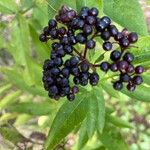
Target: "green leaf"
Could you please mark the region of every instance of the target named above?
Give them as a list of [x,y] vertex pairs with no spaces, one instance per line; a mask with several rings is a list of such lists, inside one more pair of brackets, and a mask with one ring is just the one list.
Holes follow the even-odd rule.
[[85,117],[87,113],[88,108],[87,99],[88,98],[86,93],[82,93],[82,95],[78,94],[75,100],[76,101],[70,102],[66,101],[59,110],[53,122],[48,135],[47,140],[45,144],[46,150],[53,149],[63,138],[67,136],[67,134],[71,132],[76,126],[82,122]]
[[33,118],[31,117],[33,116],[26,114],[20,114],[15,121],[14,126],[18,126],[23,125],[28,121]]
[[93,93],[92,98],[94,100],[97,102],[98,113],[97,120],[97,128],[101,134],[101,131],[102,133],[105,123],[105,102],[104,97],[102,92],[102,88],[98,87],[95,87],[91,93]]
[[114,116],[110,115],[107,114],[106,116],[106,120],[116,126],[122,128],[134,128],[129,124],[131,123],[126,122],[123,120]]
[[100,12],[103,8],[103,0],[76,0],[76,5],[78,12],[80,11],[83,6],[93,7],[97,7],[99,10]]
[[150,73],[149,73],[142,75],[142,76],[144,83],[145,83],[150,86]]
[[22,79],[22,75],[19,71],[14,69],[14,70],[7,68],[2,68],[1,70],[6,76],[9,81],[9,82],[13,84],[19,88],[23,91],[26,91],[34,95],[37,95],[47,97],[47,93],[45,91],[43,87],[37,85],[35,86],[36,85],[31,86],[27,85],[25,81]]
[[17,12],[18,8],[17,4],[13,1],[11,0],[1,0],[0,3],[0,9],[2,13],[10,14],[15,13]]
[[35,50],[40,58],[42,59],[43,62],[44,60],[45,59],[49,57],[49,49],[47,45],[40,42],[39,40],[39,36],[36,31],[34,27],[32,25],[28,26],[30,27],[30,32],[32,39],[32,41],[35,47]]
[[78,144],[78,148],[79,150],[83,148],[87,142],[89,138],[87,132],[87,122],[88,121],[84,120],[81,126],[79,134]]
[[109,150],[129,150],[129,147],[128,146],[124,141],[121,135],[117,129],[113,126],[107,126],[109,125],[105,126],[104,130],[102,134],[99,134],[100,140],[105,147]]
[[20,96],[22,92],[18,90],[18,91],[11,93],[4,97],[0,102],[0,110],[4,109],[5,108],[9,105],[15,102],[19,96]]
[[51,18],[57,13],[57,9],[58,11],[59,9],[63,3],[65,1],[63,0],[48,0],[48,13],[50,18]]
[[56,105],[54,108],[54,105],[53,107],[51,103],[47,102],[33,103],[35,102],[24,102],[22,103],[17,104],[13,105],[12,105],[9,107],[8,108],[11,112],[24,113],[32,115],[47,115],[53,112],[56,108]]
[[108,15],[110,17],[116,22],[124,27],[127,27],[129,30],[134,31],[141,35],[148,35],[148,32],[146,22],[144,19],[143,11],[141,9],[141,5],[140,7],[139,1],[135,0],[105,0],[104,3],[104,13]]
[[1,94],[9,90],[12,86],[11,84],[5,84],[7,85],[2,85],[4,86],[0,87],[0,95],[3,95]]
[[147,86],[139,85],[141,86],[137,86],[135,91],[133,92],[129,92],[125,87],[122,91],[121,89],[121,92],[132,98],[137,100],[146,102],[150,102],[150,94],[149,90],[150,92],[150,87],[145,87]]
[[26,65],[26,54],[28,54],[30,49],[29,42],[29,30],[27,21],[22,15],[18,15],[17,18],[17,22],[15,19],[12,23],[11,41],[11,46],[9,48],[10,53],[12,54],[15,59],[16,62],[21,65]]
[[109,84],[105,82],[106,83],[101,83],[102,88],[111,96],[116,98],[120,98],[120,96],[118,92],[113,89],[115,88],[111,87],[113,86]]
[[98,115],[99,109],[100,109],[102,108],[98,108],[98,104],[97,99],[96,99],[94,94],[95,94],[95,93],[92,92],[94,91],[91,91],[92,95],[91,93],[88,100],[88,111],[86,119],[86,128],[87,130],[88,128],[87,133],[89,137],[89,138],[93,138],[92,137],[95,131],[97,126],[96,126]]
[[145,62],[150,60],[150,52],[148,52],[143,54],[137,55],[135,57],[134,64],[137,64]]
[[5,139],[15,144],[16,144],[24,140],[24,138],[15,128],[11,127],[7,128],[9,127],[2,127],[4,128],[0,128],[0,133],[3,137]]

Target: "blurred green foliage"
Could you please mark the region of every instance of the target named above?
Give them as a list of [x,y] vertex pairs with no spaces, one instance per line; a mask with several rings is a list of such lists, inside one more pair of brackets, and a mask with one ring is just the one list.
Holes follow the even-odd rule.
[[[65,141],[65,149],[80,150],[141,150],[149,150],[150,144],[150,118],[149,114],[150,106],[147,102],[150,102],[150,74],[149,70],[150,64],[150,36],[148,35],[147,28],[141,8],[137,0],[120,0],[122,1],[114,0],[107,1],[99,0],[74,0],[70,1],[64,0],[22,0],[18,1],[8,0],[0,0],[0,20],[0,60],[1,64],[0,69],[0,118],[0,133],[4,140],[0,144],[0,149],[12,149],[16,147],[20,148],[19,143],[23,143],[26,149],[32,149],[36,144],[40,150],[40,146],[47,150],[58,149]],[[119,28],[126,27],[133,31],[136,31],[140,37],[136,45],[138,47],[129,49],[135,54],[136,58],[134,63],[144,65],[147,70],[143,76],[144,80],[144,84],[138,87],[134,93],[130,93],[124,89],[120,92],[115,91],[109,83],[113,77],[111,73],[106,75],[100,71],[101,77],[101,83],[95,88],[88,87],[80,90],[81,91],[74,102],[70,103],[62,99],[59,103],[49,99],[43,88],[41,79],[42,77],[42,64],[45,59],[49,58],[50,48],[50,42],[44,44],[39,42],[38,36],[42,29],[47,23],[49,18],[53,18],[59,8],[65,4],[79,11],[84,4],[90,7],[96,6],[99,10],[101,15],[106,14],[110,16]],[[99,61],[104,57],[96,58],[103,52],[97,51],[90,55],[91,61]],[[74,138],[75,144],[68,144],[71,138]],[[101,49],[100,43],[96,49]],[[32,146],[27,144],[32,142]],[[69,133],[70,135],[66,138]]]

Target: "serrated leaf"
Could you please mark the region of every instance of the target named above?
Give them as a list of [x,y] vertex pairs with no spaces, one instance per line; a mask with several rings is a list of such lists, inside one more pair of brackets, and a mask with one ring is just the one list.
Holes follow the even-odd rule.
[[104,13],[108,15],[110,17],[116,22],[124,27],[127,27],[129,30],[134,31],[141,35],[148,35],[148,32],[146,22],[144,19],[143,11],[141,9],[141,5],[140,7],[139,1],[135,0],[105,0],[104,3]]
[[99,134],[100,140],[105,147],[109,150],[129,150],[129,147],[128,146],[123,139],[119,131],[113,126],[107,125],[107,127],[106,125],[102,134]]
[[148,52],[143,54],[137,55],[135,57],[134,64],[137,64],[145,62],[150,60],[150,52]]
[[80,129],[78,143],[78,148],[79,150],[83,148],[87,142],[89,138],[87,132],[87,127],[86,129],[87,125],[87,120],[85,119],[82,124]]
[[107,114],[106,116],[106,120],[116,126],[122,128],[133,128],[130,123],[126,122],[123,120],[114,116],[110,115]]
[[146,102],[150,102],[150,94],[149,90],[150,92],[150,87],[145,87],[147,86],[139,85],[141,86],[137,86],[135,91],[133,92],[129,92],[125,87],[122,91],[121,89],[121,92],[132,98],[137,100]]
[[22,92],[18,90],[18,91],[11,93],[4,97],[0,102],[0,110],[4,109],[5,108],[9,105],[15,102],[19,96],[20,96]]
[[53,149],[63,138],[67,136],[67,134],[71,132],[76,126],[82,122],[85,117],[86,116],[88,107],[87,102],[87,95],[84,94],[86,93],[82,93],[82,95],[78,94],[74,102],[65,102],[59,110],[53,122],[48,135],[47,140],[45,144],[45,148],[46,150]]
[[24,103],[20,103],[13,105],[12,105],[9,107],[7,108],[12,112],[23,113],[33,115],[47,115],[53,112],[56,108],[57,107],[52,106],[52,104],[48,102],[42,102],[38,103],[30,102],[22,102]]
[[113,86],[105,82],[106,83],[101,83],[102,88],[111,96],[116,98],[120,98],[120,96],[118,92],[113,89]]
[[17,5],[14,1],[10,0],[1,0],[0,3],[0,8],[2,13],[11,14],[16,13],[17,9],[18,11],[18,6]]

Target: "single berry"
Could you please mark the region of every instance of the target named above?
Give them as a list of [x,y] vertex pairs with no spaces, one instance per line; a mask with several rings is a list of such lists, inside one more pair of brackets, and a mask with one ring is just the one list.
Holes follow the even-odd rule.
[[130,63],[131,62],[134,60],[134,55],[131,53],[128,52],[124,54],[126,55],[123,56],[123,60],[124,60]]
[[138,39],[138,36],[136,32],[131,32],[128,37],[128,39],[131,43],[135,43]]
[[67,95],[67,98],[69,101],[73,101],[75,99],[75,95],[71,93]]
[[57,86],[54,85],[50,87],[49,90],[49,94],[53,96],[56,96],[54,95],[58,94],[58,90]]
[[117,32],[119,33],[115,34],[114,39],[117,41],[119,41],[124,37],[122,33],[121,32]]
[[118,30],[115,25],[110,25],[108,31],[109,29],[109,33],[110,31],[111,36],[114,36],[118,34]]
[[94,25],[96,22],[96,18],[93,16],[87,16],[86,19],[86,23],[90,25]]
[[70,59],[70,65],[72,66],[76,66],[79,62],[80,60],[78,56],[72,56]]
[[95,42],[95,41],[91,39],[92,40],[88,40],[86,43],[86,47],[89,49],[93,49],[94,48],[96,43]]
[[89,78],[90,80],[90,84],[93,86],[97,85],[99,80],[99,76],[96,72],[92,72],[94,73],[91,73]]
[[118,69],[122,71],[122,70],[126,70],[128,67],[128,62],[121,60],[123,61],[120,61],[117,63]]
[[85,24],[83,28],[83,33],[87,35],[91,34],[93,30],[91,25],[89,25]]
[[142,74],[144,71],[144,67],[142,66],[139,66],[135,67],[135,73],[138,74]]
[[45,35],[49,35],[49,31],[50,31],[48,26],[44,27],[43,31]]
[[126,70],[127,73],[134,73],[135,70],[133,65],[129,64],[129,65]]
[[66,28],[64,27],[62,27],[58,29],[58,33],[60,36],[64,36],[66,33]]
[[43,34],[42,33],[39,37],[39,40],[42,42],[46,42],[47,41],[47,37]]
[[127,85],[127,89],[132,92],[133,91],[136,89],[136,85],[132,83],[128,83]]
[[79,88],[77,86],[73,86],[72,89],[72,93],[75,94],[79,92]]
[[116,63],[112,63],[110,67],[110,69],[113,73],[114,72],[118,71],[118,67]]
[[85,61],[83,61],[80,65],[81,71],[84,72],[88,72],[89,70],[89,64]]
[[89,8],[87,7],[82,7],[81,12],[80,10],[79,16],[83,19],[85,19],[88,15]]
[[97,8],[94,7],[92,8],[88,11],[89,13],[89,15],[93,16],[97,16],[99,12]]
[[65,87],[69,85],[69,80],[67,78],[63,77],[60,82],[60,85],[63,87]]
[[64,49],[67,54],[71,54],[73,51],[73,50],[72,46],[68,45],[66,45],[65,44]]
[[53,39],[57,39],[58,37],[58,30],[56,29],[52,29],[52,31],[51,29],[49,33],[50,35]]
[[48,23],[50,29],[55,28],[57,26],[57,22],[53,19],[50,19]]
[[111,21],[109,17],[105,16],[100,19],[103,21],[108,25],[110,25]]
[[69,40],[67,36],[65,36],[61,38],[61,43],[64,44],[69,44]]
[[110,66],[111,65],[107,62],[102,62],[100,65],[101,70],[105,72],[107,72],[109,70]]
[[124,48],[128,47],[130,43],[128,39],[124,37],[125,38],[123,38],[119,41],[120,45]]
[[87,38],[83,33],[78,33],[76,37],[77,42],[82,43],[80,44],[84,44],[86,42]]
[[60,69],[58,68],[52,68],[50,71],[51,76],[58,76],[60,73]]
[[101,32],[101,31],[105,30],[108,26],[106,22],[102,21],[101,19],[97,19],[96,24],[96,29]]
[[109,40],[110,36],[111,36],[109,31],[103,31],[101,34],[101,38],[105,41]]
[[122,82],[118,81],[117,81],[115,82],[114,82],[113,86],[115,90],[120,90],[124,87],[123,86]]
[[143,81],[142,77],[137,75],[138,76],[134,76],[133,79],[133,83],[137,85],[140,85]]
[[130,76],[126,73],[124,73],[120,75],[120,81],[125,82],[129,82],[130,80]]
[[121,57],[121,52],[117,50],[114,50],[110,55],[110,59],[113,61],[118,61]]
[[63,68],[61,71],[62,75],[67,78],[69,78],[70,72],[68,68]]
[[63,87],[62,90],[65,95],[68,95],[69,94],[71,89],[70,88],[69,86],[65,86],[67,87]]
[[75,76],[79,76],[80,71],[78,67],[73,67],[73,69],[72,67],[70,71],[71,73],[71,74]]
[[104,42],[103,45],[103,49],[107,51],[110,51],[112,48],[112,43],[108,41],[109,42]]
[[79,77],[74,77],[73,80],[75,84],[79,84],[80,82],[80,81]]

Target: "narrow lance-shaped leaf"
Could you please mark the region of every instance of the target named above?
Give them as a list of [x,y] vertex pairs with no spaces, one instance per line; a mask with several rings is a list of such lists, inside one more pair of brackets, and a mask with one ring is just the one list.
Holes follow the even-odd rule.
[[87,97],[86,93],[82,93],[82,95],[80,94],[77,95],[75,101],[71,103],[72,102],[65,102],[59,110],[54,120],[50,129],[49,134],[47,139],[46,144],[45,146],[47,150],[52,149],[65,137],[67,136],[67,134],[71,132],[76,126],[82,122],[85,117],[86,116],[88,107],[87,102]]
[[125,87],[122,91],[121,89],[121,92],[132,98],[137,100],[146,102],[150,102],[150,94],[149,90],[150,92],[150,87],[145,87],[147,86],[139,85],[141,86],[137,86],[135,91],[133,92],[129,92]]
[[88,128],[87,130],[87,117],[83,122],[80,129],[79,134],[78,145],[78,149],[82,149],[84,147],[87,142],[89,138],[87,132]]

